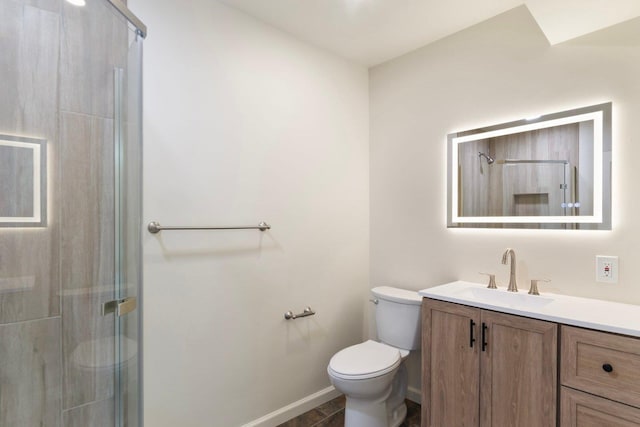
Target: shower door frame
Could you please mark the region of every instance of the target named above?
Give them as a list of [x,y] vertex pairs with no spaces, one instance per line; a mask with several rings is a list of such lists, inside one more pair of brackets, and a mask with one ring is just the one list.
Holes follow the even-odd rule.
[[[117,307],[114,314],[114,355],[117,367],[114,373],[114,409],[115,427],[143,427],[142,346],[142,182],[142,43],[145,33],[136,27],[135,34],[129,45],[126,77],[124,68],[114,68],[114,245],[114,306]],[[135,370],[127,364],[130,354],[129,339],[132,335],[136,337],[136,353]],[[120,306],[129,307],[120,315]],[[129,389],[133,382],[136,388],[133,392]]]

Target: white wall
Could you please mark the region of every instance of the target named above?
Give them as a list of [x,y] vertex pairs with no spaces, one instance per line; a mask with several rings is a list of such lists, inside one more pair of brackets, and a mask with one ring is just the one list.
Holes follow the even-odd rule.
[[[371,198],[371,286],[391,284],[417,290],[458,279],[477,281],[485,280],[478,272],[495,272],[500,286],[508,282],[508,267],[499,263],[505,247],[514,247],[517,254],[520,287],[528,290],[529,278],[548,278],[553,281],[540,290],[627,302],[640,303],[640,191],[637,184],[640,180],[640,133],[636,130],[640,111],[640,55],[639,20],[569,43],[550,47],[525,7],[521,7],[370,70],[371,172],[370,176]],[[613,231],[487,230],[446,228],[446,137],[448,133],[607,101],[613,101]],[[619,255],[620,279],[618,284],[597,284],[595,278],[595,254]],[[419,371],[413,370],[413,386],[418,387]]]
[[[482,280],[477,271],[495,271],[504,285],[509,269],[498,262],[505,246],[517,249],[520,288],[527,288],[529,278],[547,277],[553,280],[541,290],[640,303],[639,225],[640,200],[634,187],[640,176],[634,160],[640,157],[640,142],[633,125],[640,110],[638,41],[627,38],[638,21],[574,42],[550,47],[524,6],[370,70],[368,88],[366,70],[307,45],[214,1],[198,0],[183,8],[173,0],[130,0],[131,8],[150,28],[145,47],[145,221],[158,220],[165,224],[254,224],[263,219],[274,225],[272,231],[172,232],[145,236],[145,415],[148,426],[241,425],[328,386],[325,366],[333,352],[360,340],[368,287],[394,285],[416,290],[457,279]],[[446,228],[446,133],[605,101],[614,101],[613,231],[452,230]],[[620,255],[620,282],[614,286],[594,283],[595,254]],[[317,316],[292,322],[281,320],[284,310],[300,310],[308,304],[318,311]],[[409,360],[413,387],[419,387],[418,355]],[[369,208],[372,238],[369,245]]]
[[[272,231],[163,232],[157,235],[144,234],[145,423],[150,426],[239,426],[327,387],[326,365],[337,350],[362,340],[368,281],[368,71],[308,45],[214,1],[130,0],[130,7],[150,27],[144,55],[145,223],[155,219],[165,225],[242,225],[268,221]],[[286,322],[282,316],[287,310],[300,311],[309,304],[317,313],[315,317]]]

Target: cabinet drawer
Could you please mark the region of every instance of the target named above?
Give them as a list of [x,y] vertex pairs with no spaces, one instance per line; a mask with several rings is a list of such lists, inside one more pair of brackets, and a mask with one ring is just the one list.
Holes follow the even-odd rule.
[[640,409],[615,402],[565,387],[561,387],[561,427],[631,427],[640,425]]
[[561,359],[561,384],[633,406],[640,407],[640,339],[566,326],[562,326]]

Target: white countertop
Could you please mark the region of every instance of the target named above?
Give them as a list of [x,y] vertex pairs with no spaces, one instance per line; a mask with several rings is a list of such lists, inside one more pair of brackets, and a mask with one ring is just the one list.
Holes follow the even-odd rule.
[[634,305],[577,297],[542,292],[540,296],[528,295],[526,290],[518,293],[507,292],[505,288],[493,289],[487,289],[485,285],[462,281],[457,281],[419,291],[420,295],[424,297],[472,306],[512,314],[592,329],[640,337],[640,305]]

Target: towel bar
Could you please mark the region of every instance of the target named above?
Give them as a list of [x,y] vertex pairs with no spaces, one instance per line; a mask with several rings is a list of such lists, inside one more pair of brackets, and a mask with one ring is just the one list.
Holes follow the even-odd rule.
[[260,231],[264,231],[269,229],[272,227],[270,225],[263,221],[256,226],[241,226],[223,227],[201,226],[162,226],[156,221],[151,221],[148,225],[147,229],[150,233],[155,234],[163,230],[226,230],[249,229],[259,229]]

